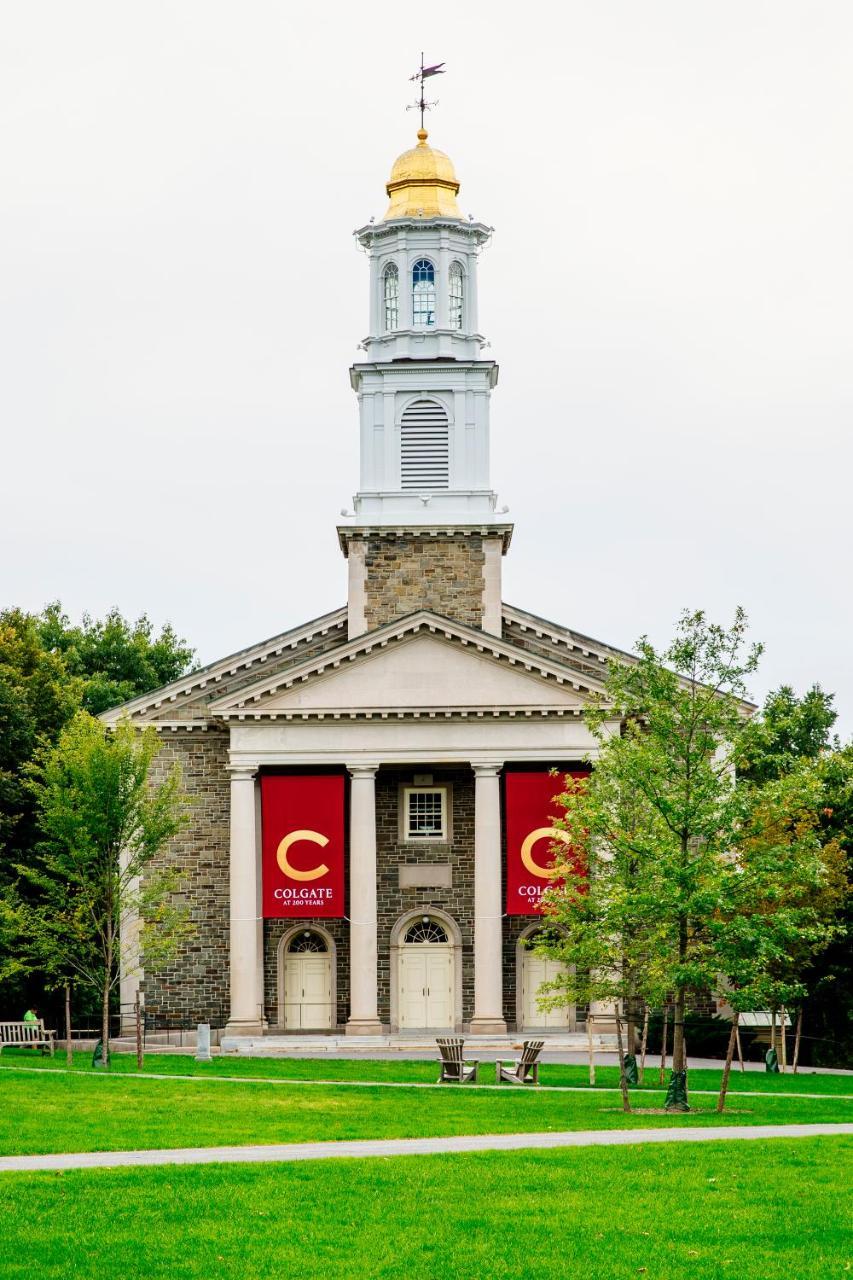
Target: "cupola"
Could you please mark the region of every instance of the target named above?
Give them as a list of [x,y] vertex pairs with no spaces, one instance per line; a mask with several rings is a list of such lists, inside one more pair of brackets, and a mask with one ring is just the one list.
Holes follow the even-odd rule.
[[427,142],[427,130],[419,129],[417,146],[401,154],[394,163],[386,190],[391,201],[382,221],[408,217],[442,217],[463,220],[456,199],[460,185],[456,177],[452,162],[446,154],[431,147]]

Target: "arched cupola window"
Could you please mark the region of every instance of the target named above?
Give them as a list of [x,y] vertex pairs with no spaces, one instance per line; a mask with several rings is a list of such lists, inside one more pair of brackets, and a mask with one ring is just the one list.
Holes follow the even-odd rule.
[[458,262],[453,262],[450,267],[449,274],[449,321],[451,329],[462,329],[463,325],[464,291],[464,275],[462,265]]
[[405,490],[424,490],[447,489],[449,485],[449,425],[447,413],[441,404],[431,399],[418,399],[408,406],[401,417],[401,488]]
[[391,262],[385,269],[383,275],[384,321],[384,327],[386,331],[395,330],[398,326],[399,281],[397,266]]
[[412,304],[413,324],[417,326],[431,326],[435,324],[436,299],[435,280],[435,270],[433,265],[427,258],[416,261],[412,269],[413,306]]

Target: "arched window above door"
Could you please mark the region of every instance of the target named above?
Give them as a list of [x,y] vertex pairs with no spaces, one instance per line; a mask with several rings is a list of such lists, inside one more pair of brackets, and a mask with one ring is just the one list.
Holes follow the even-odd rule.
[[442,945],[448,943],[448,935],[442,926],[433,920],[428,919],[417,921],[408,928],[403,941],[407,944],[423,944]]

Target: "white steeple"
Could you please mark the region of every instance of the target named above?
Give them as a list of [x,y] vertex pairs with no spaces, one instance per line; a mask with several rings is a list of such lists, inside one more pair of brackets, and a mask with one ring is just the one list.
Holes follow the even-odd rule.
[[360,403],[360,476],[354,511],[357,526],[483,526],[503,523],[489,479],[489,400],[499,372],[494,361],[480,359],[485,343],[478,326],[477,273],[479,251],[489,239],[491,228],[463,217],[455,200],[459,187],[450,158],[427,145],[427,131],[419,130],[417,145],[396,160],[386,189],[391,201],[383,219],[354,233],[370,264],[369,332],[362,344],[366,359],[351,368],[351,382]]

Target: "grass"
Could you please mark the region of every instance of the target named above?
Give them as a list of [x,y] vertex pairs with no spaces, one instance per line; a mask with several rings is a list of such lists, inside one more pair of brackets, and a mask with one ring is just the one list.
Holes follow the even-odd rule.
[[214,1275],[221,1280],[348,1280],[352,1277],[471,1280],[524,1276],[526,1280],[722,1280],[791,1280],[827,1280],[844,1275],[850,1246],[849,1222],[839,1212],[853,1142],[839,1137],[701,1146],[503,1153],[271,1166],[217,1166],[15,1175],[0,1177],[0,1274],[4,1279],[99,1280],[105,1275],[186,1280]]
[[[146,1056],[144,1072],[169,1075],[218,1076],[305,1080],[436,1083],[438,1070],[434,1061],[401,1059],[389,1060],[319,1058],[255,1058],[232,1055],[215,1057],[210,1064],[196,1063],[192,1055],[158,1054]],[[730,1090],[773,1094],[790,1093],[816,1093],[853,1097],[853,1076],[809,1073],[771,1075],[754,1072],[741,1073],[735,1065],[731,1075]],[[540,1073],[541,1084],[555,1086],[588,1087],[588,1068],[584,1065],[557,1064],[545,1062]],[[0,1067],[19,1065],[64,1071],[66,1067],[65,1054],[61,1051],[52,1059],[21,1049],[5,1049],[0,1057]],[[720,1081],[720,1070],[690,1069],[689,1086],[695,1090],[718,1090]],[[619,1083],[617,1067],[596,1066],[596,1089],[616,1089]],[[111,1072],[136,1074],[136,1060],[134,1054],[114,1054]],[[73,1063],[74,1071],[91,1072],[91,1053],[75,1052]],[[493,1084],[494,1072],[490,1061],[481,1065],[482,1084]],[[658,1069],[646,1068],[647,1089],[658,1088]]]
[[[177,1080],[136,1078],[119,1068],[111,1075],[80,1070],[66,1073],[53,1069],[19,1070],[8,1064],[0,1069],[0,1115],[15,1119],[0,1125],[0,1154],[12,1154],[246,1144],[321,1140],[639,1127],[686,1123],[692,1125],[831,1122],[853,1118],[847,1100],[773,1097],[732,1098],[730,1108],[719,1118],[712,1097],[694,1098],[695,1111],[688,1116],[622,1115],[617,1093],[602,1090],[567,1093],[512,1089],[394,1089],[366,1086],[275,1084],[261,1076],[256,1083]],[[649,1089],[634,1097],[643,1107],[660,1108],[664,1092]]]

